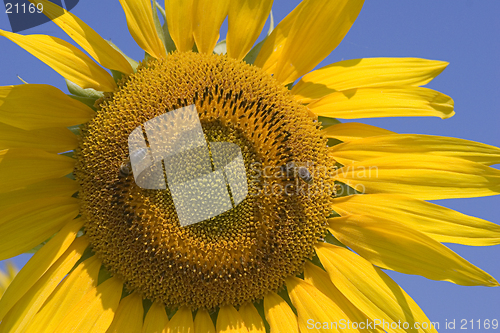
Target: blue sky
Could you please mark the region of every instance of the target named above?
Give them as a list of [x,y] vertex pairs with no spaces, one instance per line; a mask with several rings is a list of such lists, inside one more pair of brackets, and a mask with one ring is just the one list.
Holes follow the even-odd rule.
[[[500,1],[492,0],[475,1],[471,0],[425,0],[415,1],[386,0],[382,1],[367,1],[357,20],[341,44],[320,66],[341,60],[368,57],[419,57],[447,61],[451,64],[442,74],[427,86],[454,97],[456,114],[452,119],[418,118],[370,119],[361,121],[402,133],[419,133],[458,137],[500,146],[498,127],[500,120],[500,62],[500,39],[497,34],[500,29]],[[474,332],[488,332],[492,330],[477,329],[477,320],[492,319],[500,320],[500,288],[466,287],[390,272],[391,276],[408,292],[427,314],[431,320],[440,322],[440,332],[453,331],[444,327],[445,322],[456,321],[456,332],[467,319],[466,329],[472,330],[470,320],[474,320]],[[110,39],[136,60],[142,58],[143,53],[130,36],[118,1],[83,0],[72,10],[104,37]],[[17,74],[29,83],[47,83],[66,90],[64,81],[57,73],[14,44],[3,38],[0,41],[0,85],[20,84]],[[439,201],[439,204],[500,224],[498,209],[500,197],[481,198]],[[500,246],[482,248],[450,245],[453,250],[500,280]],[[279,21],[298,4],[299,0],[276,0],[273,8],[275,19]],[[70,40],[52,22],[22,32],[26,34],[47,34]],[[7,16],[3,10],[0,14],[0,29],[10,30]],[[29,257],[25,255],[14,260],[19,265],[24,264]],[[221,34],[225,35],[224,27]]]

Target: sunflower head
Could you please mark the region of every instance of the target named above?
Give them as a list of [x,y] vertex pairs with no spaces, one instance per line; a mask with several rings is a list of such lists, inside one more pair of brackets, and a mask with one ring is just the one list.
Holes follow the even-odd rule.
[[[465,140],[426,135],[403,134],[355,122],[341,123],[337,119],[403,116],[454,116],[452,98],[424,86],[446,67],[446,62],[411,58],[381,58],[346,60],[313,70],[342,40],[360,11],[364,1],[352,0],[325,1],[305,0],[257,44],[273,1],[207,0],[182,1],[166,0],[164,9],[145,0],[120,0],[131,34],[147,56],[137,63],[75,16],[49,1],[40,0],[47,15],[89,55],[65,41],[45,35],[20,35],[0,30],[0,34],[32,53],[66,78],[70,96],[53,87],[34,83],[0,88],[0,259],[11,257],[43,244],[19,274],[0,302],[0,332],[215,332],[306,332],[318,323],[347,321],[365,324],[372,321],[431,323],[413,300],[380,269],[387,269],[465,285],[499,286],[496,280],[440,243],[447,242],[478,246],[500,244],[500,226],[424,201],[500,194],[500,171],[489,166],[500,162],[500,148]],[[226,39],[219,41],[219,29],[227,16],[229,26]],[[7,278],[0,273],[0,294]]]
[[[326,233],[326,218],[330,213],[334,182],[318,172],[313,185],[295,178],[296,170],[283,170],[291,162],[315,167],[331,168],[335,163],[328,155],[328,149],[318,123],[309,116],[306,108],[295,101],[289,91],[260,69],[222,55],[175,52],[165,60],[151,59],[120,84],[116,92],[102,100],[98,107],[98,113],[82,130],[81,142],[77,150],[75,175],[81,187],[82,215],[87,221],[85,227],[93,248],[110,270],[124,279],[131,290],[136,290],[148,298],[175,307],[182,306],[212,308],[226,304],[238,305],[262,298],[267,292],[279,289],[287,277],[301,272],[306,259],[312,257],[314,244]],[[172,196],[183,195],[169,189],[146,189],[138,185],[133,175],[120,173],[120,167],[129,156],[129,134],[152,119],[191,105],[195,107],[208,149],[183,148],[181,155],[163,161],[168,184],[185,183],[213,173],[217,143],[232,143],[241,149],[244,166],[243,174],[248,193],[234,208],[195,224],[183,227]],[[203,202],[199,209],[209,210],[212,202],[219,204],[225,199],[211,192],[203,192],[196,188],[185,192],[184,202],[189,203],[192,197]],[[175,135],[155,134],[146,128],[150,150],[174,146]],[[237,193],[229,193],[234,205]],[[187,214],[196,214],[197,209],[190,209]],[[161,130],[177,128],[179,124]]]

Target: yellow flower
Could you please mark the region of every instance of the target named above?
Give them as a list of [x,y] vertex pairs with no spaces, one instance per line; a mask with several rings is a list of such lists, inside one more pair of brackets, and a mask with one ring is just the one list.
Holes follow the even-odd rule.
[[[424,86],[446,68],[446,62],[412,58],[381,58],[346,60],[313,70],[342,40],[362,8],[363,0],[304,0],[262,42],[256,43],[271,9],[272,1],[224,0],[165,0],[164,27],[147,0],[121,0],[131,35],[147,54],[141,64],[129,58],[74,15],[45,0],[44,12],[96,61],[68,42],[42,34],[25,36],[0,30],[0,34],[39,58],[67,80],[70,96],[49,85],[34,84],[0,87],[0,261],[22,253],[48,240],[18,274],[0,301],[0,332],[290,332],[337,331],[332,323],[357,323],[346,331],[383,331],[380,322],[390,332],[410,331],[390,323],[430,323],[420,308],[382,269],[387,269],[465,285],[499,286],[496,280],[440,243],[444,242],[480,246],[500,244],[500,226],[424,201],[485,196],[500,194],[500,171],[488,166],[500,162],[500,148],[476,142],[438,136],[400,134],[360,123],[340,123],[334,118],[351,119],[372,117],[431,116],[446,118],[454,115],[452,98]],[[227,38],[218,43],[220,25],[228,17]],[[219,148],[232,156],[229,164],[221,165]],[[424,332],[436,332],[426,324]]]

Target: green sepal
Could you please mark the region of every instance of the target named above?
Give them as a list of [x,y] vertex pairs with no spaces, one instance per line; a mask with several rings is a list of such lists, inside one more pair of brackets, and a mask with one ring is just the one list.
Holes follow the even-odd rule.
[[111,278],[112,276],[112,274],[103,266],[102,265],[98,274],[98,285],[99,285],[105,281]]
[[332,147],[339,144],[343,143],[344,142],[335,138],[328,138],[328,139],[327,143],[328,147]]
[[164,43],[168,54],[169,53],[176,51],[176,47],[174,42],[171,37],[168,28],[166,21],[162,26],[165,38]]
[[135,73],[139,64],[139,62],[138,62],[133,59],[129,57],[122,51],[113,43],[109,40],[106,40],[106,42],[122,55],[128,61],[132,68]]
[[199,53],[199,51],[197,47],[196,42],[195,42],[192,48],[192,52],[197,53]]
[[336,197],[343,197],[353,195],[362,194],[362,193],[357,191],[353,188],[343,183],[336,181],[335,180],[335,185],[341,190],[338,190],[335,196]]
[[158,36],[163,42],[165,49],[166,49],[164,33],[159,19],[158,12],[157,8],[158,4],[157,2],[153,0],[152,6],[153,18],[153,19]]
[[255,61],[263,45],[267,38],[267,36],[265,39],[255,45],[247,54],[244,58],[243,61],[249,64],[253,64]]
[[65,156],[72,158],[73,158],[74,154],[74,151],[73,150],[59,154]]
[[96,108],[94,106],[95,103],[97,99],[89,97],[84,97],[73,95],[68,94],[67,96],[71,97],[71,98],[83,103],[84,104],[88,106],[95,111],[96,111]]
[[347,247],[338,240],[330,233],[328,233],[325,237],[325,241],[330,244],[345,248],[347,249]]
[[[277,294],[285,300],[285,301],[290,307],[294,313],[296,315],[297,315],[297,311],[290,298],[287,290],[287,286],[285,285],[284,284],[283,288],[278,291]],[[300,277],[303,278],[303,277],[304,276]]]
[[266,319],[265,314],[263,303],[263,300],[260,300],[253,303],[253,304],[257,310],[262,319],[264,323],[266,333],[270,333],[270,326]]
[[213,53],[221,55],[227,54],[226,41],[225,39],[217,43],[213,51]]
[[33,254],[37,252],[39,250],[51,240],[57,233],[54,234],[44,241],[30,250],[25,253],[28,253]]
[[318,116],[318,121],[321,122],[323,128],[327,128],[326,127],[338,124],[342,123],[341,122],[335,118],[324,117],[322,116]]
[[73,134],[77,135],[81,135],[80,125],[77,125],[73,126],[67,127]]
[[[153,17],[155,25],[158,35],[163,42],[164,46],[166,50],[167,54],[176,50],[175,45],[169,33],[167,24],[166,19],[166,15],[165,11],[161,5],[156,1],[154,1],[153,8]],[[158,14],[158,9],[162,15],[164,22],[163,26],[160,22]]]
[[315,253],[311,260],[310,261],[315,265],[323,269],[324,269],[324,267],[321,262],[319,258]]
[[82,97],[92,98],[95,100],[100,98],[104,96],[103,92],[100,92],[92,88],[87,88],[85,89],[81,87],[67,79],[65,79],[67,86],[69,92],[74,95]]
[[172,318],[178,310],[179,309],[173,308],[169,308],[167,307],[165,308],[168,319],[171,320]]
[[270,26],[268,30],[267,35],[268,37],[271,34],[275,27],[274,24],[274,18],[272,13],[272,9],[270,12]]
[[143,322],[145,319],[147,314],[153,303],[152,301],[146,298],[144,298],[142,302],[143,304],[144,313],[143,314]]
[[25,84],[28,84],[28,82],[27,82],[18,75],[17,74],[17,78]]
[[271,10],[270,15],[270,26],[266,37],[252,48],[244,58],[243,61],[244,61],[249,64],[253,64],[255,61],[264,43],[267,39],[267,37],[271,34],[274,29],[274,19]]
[[110,69],[112,75],[114,80],[116,81],[114,82],[117,82],[121,80],[125,75],[124,73],[114,70]]
[[[75,264],[68,274],[69,274],[75,270],[80,264],[94,255],[93,251],[92,251],[90,246],[88,247],[87,247],[81,257]],[[83,229],[84,229],[83,227],[80,231]]]

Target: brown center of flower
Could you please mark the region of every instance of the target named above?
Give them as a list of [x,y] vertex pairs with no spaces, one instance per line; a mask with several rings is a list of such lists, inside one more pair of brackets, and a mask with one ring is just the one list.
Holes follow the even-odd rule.
[[[77,154],[76,177],[81,186],[82,214],[86,220],[86,231],[93,249],[112,273],[124,279],[128,288],[141,293],[144,297],[174,307],[185,305],[195,309],[200,307],[211,308],[227,304],[237,305],[262,298],[268,291],[276,291],[283,285],[286,277],[300,273],[306,260],[313,255],[313,246],[326,231],[326,216],[330,214],[333,183],[325,174],[314,170],[331,169],[333,162],[327,156],[326,139],[321,136],[318,125],[309,116],[306,108],[295,101],[290,93],[269,75],[258,68],[223,56],[192,53],[174,53],[164,61],[151,60],[122,82],[118,90],[101,102],[97,115],[82,131],[82,138]],[[218,142],[230,143],[241,152],[246,195],[237,194],[232,186],[227,186],[232,207],[199,222],[183,226],[180,222],[179,201],[170,185],[163,189],[141,187],[130,168],[129,137],[133,131],[153,119],[186,106],[194,106],[202,129],[202,136],[208,144],[209,166],[216,172],[215,146]],[[184,155],[176,161],[183,166],[168,174],[169,163],[158,164],[169,185],[179,175],[197,176],[192,161],[201,156],[191,150],[184,150]],[[215,184],[205,181],[203,191],[193,188],[185,193],[197,192],[197,201],[204,202],[205,197],[198,195]],[[222,202],[222,197],[206,194],[209,202]],[[189,215],[198,210],[191,207]]]

